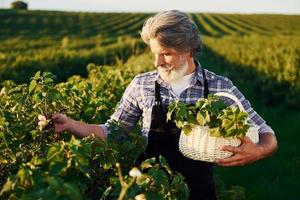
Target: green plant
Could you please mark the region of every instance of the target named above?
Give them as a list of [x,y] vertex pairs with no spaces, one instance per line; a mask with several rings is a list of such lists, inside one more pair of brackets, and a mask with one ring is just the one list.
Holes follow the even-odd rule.
[[[169,169],[165,160],[161,157],[159,163],[154,163],[153,159],[137,167],[142,170],[143,178],[151,180],[144,184],[140,178],[136,179],[130,176],[122,176],[121,171],[128,173],[134,165],[135,159],[145,150],[145,138],[138,134],[139,128],[129,133],[124,132],[118,124],[112,122],[110,126],[111,134],[103,141],[93,136],[82,139],[78,139],[68,134],[56,134],[51,126],[51,115],[56,112],[63,112],[67,115],[78,120],[84,120],[90,123],[99,123],[107,118],[122,93],[124,85],[129,83],[123,79],[132,73],[123,74],[118,70],[106,72],[109,68],[103,68],[93,65],[88,65],[89,79],[84,79],[77,76],[70,78],[67,83],[54,84],[55,77],[52,73],[37,71],[28,84],[18,85],[10,81],[5,81],[0,91],[0,179],[0,199],[99,199],[106,196],[110,198],[121,197],[131,199],[142,193],[149,197],[153,196],[163,199],[187,198],[188,192],[183,177]],[[103,78],[109,74],[112,79]]]
[[[117,172],[117,176],[112,177],[111,182],[111,186],[107,190],[112,190],[109,196],[119,200],[128,199],[155,199],[159,200],[170,199],[187,199],[189,194],[189,190],[186,183],[184,181],[184,177],[180,174],[171,170],[167,162],[164,157],[160,156],[158,163],[155,158],[151,158],[146,160],[142,162],[140,166],[131,168],[128,175],[123,176],[120,164],[116,163]],[[116,188],[114,192],[112,188]]]
[[226,107],[226,106],[219,96],[214,95],[210,94],[207,99],[201,98],[197,101],[195,105],[191,106],[185,104],[179,101],[175,101],[168,106],[167,121],[174,119],[175,123],[178,128],[182,128],[185,134],[189,135],[192,130],[192,128],[198,125],[203,126],[208,126],[210,135],[216,137],[227,137],[244,136],[248,130],[249,126],[246,121],[248,114],[237,107]]

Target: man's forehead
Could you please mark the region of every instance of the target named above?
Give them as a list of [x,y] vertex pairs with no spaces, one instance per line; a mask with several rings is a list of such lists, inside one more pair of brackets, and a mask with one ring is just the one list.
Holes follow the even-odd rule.
[[149,44],[150,47],[152,52],[155,53],[176,53],[176,50],[175,49],[162,46],[159,42],[158,39],[150,39]]

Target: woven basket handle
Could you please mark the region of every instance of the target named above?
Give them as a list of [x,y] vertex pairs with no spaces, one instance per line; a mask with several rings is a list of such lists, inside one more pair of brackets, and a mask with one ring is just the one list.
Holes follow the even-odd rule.
[[242,104],[238,99],[237,97],[229,93],[225,92],[218,92],[214,94],[214,95],[227,97],[233,100],[238,106],[241,111],[245,111],[245,110]]

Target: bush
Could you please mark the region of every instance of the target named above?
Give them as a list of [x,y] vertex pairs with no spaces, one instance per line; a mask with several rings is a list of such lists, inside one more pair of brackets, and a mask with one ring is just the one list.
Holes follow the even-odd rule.
[[[143,197],[149,199],[162,200],[166,199],[173,200],[179,199],[183,200],[187,199],[189,190],[183,176],[171,170],[167,162],[162,156],[157,161],[153,158],[148,159],[139,165],[134,162],[145,149],[146,139],[141,135],[139,127],[129,133],[123,132],[116,123],[111,123],[110,128],[111,132],[104,142],[92,136],[80,140],[69,134],[56,134],[51,126],[51,114],[55,112],[63,112],[70,117],[90,123],[100,123],[106,121],[118,100],[112,98],[116,96],[120,97],[132,78],[127,77],[130,72],[121,72],[117,69],[88,65],[89,78],[85,79],[75,76],[64,83],[54,84],[54,75],[48,72],[43,73],[39,71],[32,77],[29,84],[16,85],[11,81],[6,81],[0,91],[0,199],[69,199],[76,200],[87,199],[91,200],[98,199],[108,199],[131,200]],[[41,121],[46,122],[49,126],[41,126]]]
[[28,4],[22,1],[15,1],[11,3],[11,8],[14,9],[22,9],[27,10],[28,6]]

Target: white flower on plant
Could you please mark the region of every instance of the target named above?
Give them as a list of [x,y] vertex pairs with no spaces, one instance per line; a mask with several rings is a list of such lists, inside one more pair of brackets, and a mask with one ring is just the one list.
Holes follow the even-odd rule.
[[146,200],[146,198],[145,194],[141,193],[141,194],[135,196],[135,200]]
[[6,93],[6,89],[7,88],[3,87],[0,92],[0,96],[7,94]]
[[46,121],[47,120],[45,116],[43,115],[38,115],[38,119],[41,121]]
[[38,115],[38,120],[39,120],[38,124],[39,126],[39,130],[42,131],[48,124],[49,120],[47,120],[47,118],[43,115]]
[[130,170],[129,175],[132,177],[138,177],[142,175],[141,171],[136,167],[134,167]]

